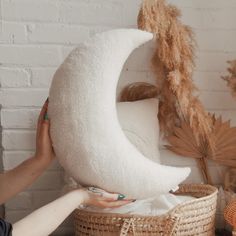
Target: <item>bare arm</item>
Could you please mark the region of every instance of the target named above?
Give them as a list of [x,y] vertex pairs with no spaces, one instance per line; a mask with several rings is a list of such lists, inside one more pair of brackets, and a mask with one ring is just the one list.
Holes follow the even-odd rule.
[[[81,204],[96,205],[94,206],[109,208],[118,207],[131,202],[130,200],[123,200],[125,195],[108,193],[102,190],[94,188],[90,188],[87,190],[85,189],[75,190],[40,208],[13,225],[13,236],[45,236],[51,234],[73,210]],[[49,121],[45,117],[47,109],[47,104],[46,102],[40,114],[37,131],[37,146],[35,156],[27,160],[17,167],[5,173],[0,176],[0,202],[3,202],[16,194],[29,185],[47,168],[54,156],[49,133]]]
[[42,173],[49,166],[51,162],[54,158],[54,154],[51,145],[49,133],[49,122],[45,116],[46,115],[48,102],[46,102],[43,107],[40,114],[38,121],[37,132],[36,147],[36,151],[35,155],[31,158],[25,161],[15,168],[4,173],[0,174],[0,205],[6,201],[20,192],[24,189],[32,184]]
[[103,191],[94,193],[89,190],[82,189],[78,190],[74,190],[61,197],[54,201],[40,208],[18,222],[13,225],[13,229],[12,236],[45,236],[51,234],[64,220],[69,214],[81,204],[85,204],[94,205],[100,207],[113,208],[121,206],[127,204],[131,202],[131,200],[117,200],[122,195],[108,193]]

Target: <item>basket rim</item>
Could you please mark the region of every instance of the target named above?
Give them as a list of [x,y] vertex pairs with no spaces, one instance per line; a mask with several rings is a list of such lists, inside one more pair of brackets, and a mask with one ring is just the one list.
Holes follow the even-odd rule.
[[[179,187],[180,187],[179,190],[182,187],[186,187],[186,186],[190,188],[191,187],[196,187],[203,188],[207,189],[212,190],[212,191],[213,192],[206,196],[197,198],[190,200],[188,200],[184,202],[177,205],[169,211],[168,210],[167,214],[171,214],[176,212],[178,209],[187,205],[189,205],[193,203],[196,203],[204,201],[216,196],[217,196],[218,192],[218,188],[214,186],[207,184],[180,184]],[[177,189],[176,193],[178,191]],[[179,195],[181,195],[180,193]]]
[[115,217],[124,218],[122,217],[129,218],[144,218],[148,219],[155,218],[176,218],[178,213],[175,212],[180,208],[190,204],[199,202],[204,201],[216,196],[218,192],[218,191],[217,187],[207,184],[180,184],[179,187],[179,189],[175,192],[174,193],[178,192],[181,188],[186,187],[191,188],[203,188],[207,189],[212,190],[212,194],[211,192],[209,195],[191,200],[188,200],[184,202],[177,205],[173,208],[167,212],[163,214],[155,216],[148,216],[136,214],[123,214],[117,213],[99,212],[87,211],[83,209],[80,209],[78,208],[74,210],[74,213],[77,214],[77,212],[81,212],[84,214],[97,216],[104,217],[108,216],[111,217]]

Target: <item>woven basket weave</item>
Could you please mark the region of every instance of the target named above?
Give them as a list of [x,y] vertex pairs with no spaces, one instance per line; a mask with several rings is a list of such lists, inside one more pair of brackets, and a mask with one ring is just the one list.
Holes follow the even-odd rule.
[[178,195],[188,195],[198,198],[179,205],[165,214],[160,216],[146,216],[122,214],[100,213],[89,212],[78,209],[74,211],[75,227],[75,235],[78,236],[135,236],[145,235],[156,236],[161,235],[172,236],[195,236],[199,235],[204,236],[210,236],[214,235],[215,227],[215,217],[217,197],[217,190],[214,186],[195,184],[193,185],[181,185],[179,189],[175,194]]

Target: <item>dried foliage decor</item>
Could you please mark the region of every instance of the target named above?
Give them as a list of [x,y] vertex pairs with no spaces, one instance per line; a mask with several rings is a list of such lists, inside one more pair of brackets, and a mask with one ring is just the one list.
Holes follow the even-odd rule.
[[[157,47],[152,60],[153,68],[154,70],[158,71],[162,70],[163,74],[162,79],[162,92],[159,113],[159,118],[162,129],[166,134],[171,134],[174,127],[184,121],[190,125],[197,137],[202,136],[208,136],[211,130],[211,120],[198,98],[193,95],[196,88],[193,83],[192,76],[194,67],[195,49],[195,42],[193,32],[190,27],[183,24],[180,20],[180,12],[175,6],[168,4],[163,0],[144,0],[139,13],[138,20],[138,28],[154,33],[156,40]],[[160,78],[158,75],[158,81]]]
[[230,66],[228,69],[229,75],[227,76],[222,77],[227,83],[228,87],[231,89],[231,93],[233,97],[236,97],[236,60],[232,60],[234,61],[228,61],[228,63]]
[[[191,29],[180,21],[180,12],[175,6],[168,4],[163,0],[144,0],[138,16],[138,28],[154,33],[156,40],[156,48],[152,60],[152,66],[157,78],[158,90],[155,86],[142,83],[131,84],[124,89],[121,96],[121,101],[132,101],[147,98],[154,97],[158,94],[160,100],[159,107],[159,119],[162,131],[169,142],[168,149],[182,156],[196,159],[206,183],[212,183],[207,164],[207,159],[210,159],[220,164],[236,167],[236,128],[231,128],[229,121],[223,122],[221,117],[217,118],[214,115],[207,112],[198,98],[194,94],[196,88],[193,83],[192,78],[194,68],[195,46],[195,42],[193,33]],[[233,75],[225,78],[236,95],[236,63],[231,61],[231,67],[229,70]]]

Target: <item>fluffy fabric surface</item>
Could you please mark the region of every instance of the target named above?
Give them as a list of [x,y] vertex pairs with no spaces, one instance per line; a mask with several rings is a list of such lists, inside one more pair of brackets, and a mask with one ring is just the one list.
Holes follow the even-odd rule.
[[190,172],[190,168],[179,168],[163,166],[147,158],[132,145],[123,132],[119,123],[116,112],[116,89],[120,74],[125,61],[133,50],[153,38],[152,34],[142,31],[134,29],[120,29],[98,34],[81,44],[71,52],[64,62],[59,68],[54,76],[50,91],[49,100],[49,116],[51,120],[51,136],[56,154],[61,164],[69,174],[79,183],[85,186],[96,186],[110,192],[118,192],[126,195],[131,198],[139,199],[143,199],[151,197],[161,193],[165,193],[174,188],[188,176]]

